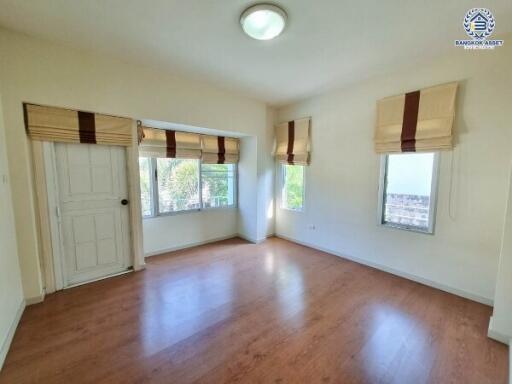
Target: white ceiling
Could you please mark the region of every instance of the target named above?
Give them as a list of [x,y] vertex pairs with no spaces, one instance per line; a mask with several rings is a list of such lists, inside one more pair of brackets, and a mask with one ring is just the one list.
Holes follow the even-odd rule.
[[55,41],[168,70],[172,73],[188,76],[274,104],[284,104],[383,73],[399,70],[454,50],[454,40],[467,38],[462,27],[462,19],[469,8],[483,5],[490,8],[496,19],[496,35],[512,32],[512,0],[489,0],[477,3],[464,0],[351,0],[276,0],[288,13],[289,23],[283,35],[272,41],[255,41],[243,34],[238,21],[240,13],[255,1],[244,0],[0,0],[0,26]]

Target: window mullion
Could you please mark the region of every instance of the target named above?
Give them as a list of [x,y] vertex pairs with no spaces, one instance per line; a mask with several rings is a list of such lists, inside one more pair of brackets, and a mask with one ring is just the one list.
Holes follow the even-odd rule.
[[199,168],[198,166],[199,172],[199,198],[200,210],[204,209],[204,207],[202,195],[202,162],[203,161],[199,160]]
[[153,205],[152,203],[153,216],[157,216],[160,214],[159,205],[158,182],[157,159],[155,158],[151,158],[151,181],[153,196]]

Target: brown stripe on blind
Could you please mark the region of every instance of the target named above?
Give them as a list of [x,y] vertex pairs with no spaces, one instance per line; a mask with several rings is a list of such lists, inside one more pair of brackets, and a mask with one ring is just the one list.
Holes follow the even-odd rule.
[[401,148],[402,152],[416,152],[416,132],[418,116],[420,96],[420,91],[413,91],[415,92],[406,93],[405,98],[403,119],[401,137]]
[[175,158],[176,156],[176,132],[173,130],[167,130],[165,131],[166,139],[166,154],[167,158]]
[[79,133],[80,143],[96,144],[96,136],[95,117],[94,113],[78,111],[78,117]]
[[288,154],[287,161],[288,163],[293,164],[294,157],[293,152],[294,148],[295,132],[295,122],[293,121],[289,121],[288,124],[288,139],[287,156]]
[[138,144],[140,145],[143,140],[145,137],[144,129],[140,120],[137,120],[137,132]]
[[218,164],[224,164],[225,160],[225,152],[226,154],[225,145],[225,137],[219,136],[217,137],[218,145]]
[[28,117],[27,104],[25,103],[23,103],[23,113],[25,128],[26,132],[29,133],[29,124]]

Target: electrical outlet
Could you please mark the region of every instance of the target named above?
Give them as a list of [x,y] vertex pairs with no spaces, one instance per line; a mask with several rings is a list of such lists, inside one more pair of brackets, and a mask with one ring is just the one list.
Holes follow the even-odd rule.
[[316,230],[316,226],[313,224],[312,224],[308,226],[308,229],[311,230]]

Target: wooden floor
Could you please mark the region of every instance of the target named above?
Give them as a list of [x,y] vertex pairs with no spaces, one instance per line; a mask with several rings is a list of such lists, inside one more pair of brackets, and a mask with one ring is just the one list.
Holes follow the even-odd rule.
[[49,295],[45,302],[26,309],[0,377],[1,384],[32,383],[318,383],[506,383],[508,372],[508,351],[506,346],[488,339],[485,335],[492,308],[327,254],[273,237],[259,246],[235,239],[147,259],[147,271],[113,278]]

